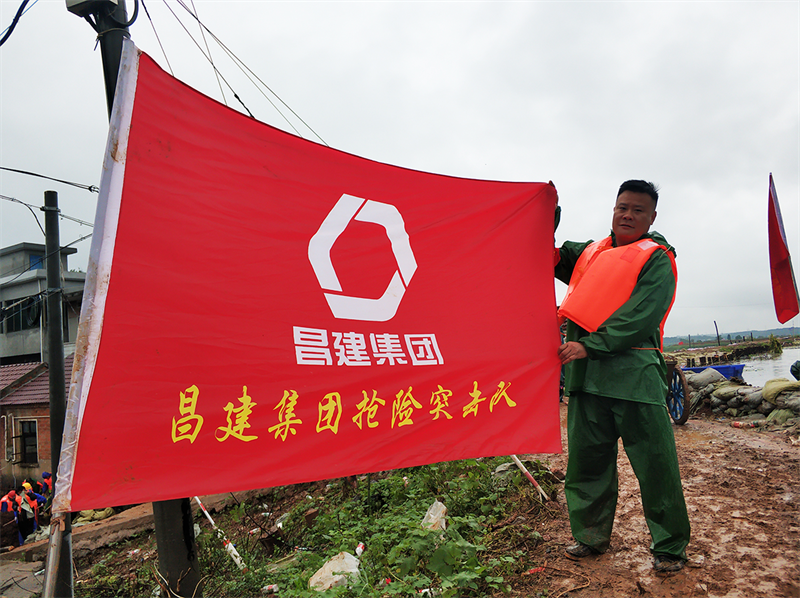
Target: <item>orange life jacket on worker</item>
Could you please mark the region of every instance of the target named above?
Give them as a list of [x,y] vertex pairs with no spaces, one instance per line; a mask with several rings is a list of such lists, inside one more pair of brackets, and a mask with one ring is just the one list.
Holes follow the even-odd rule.
[[[677,268],[673,254],[669,249],[650,239],[643,239],[627,245],[614,247],[610,236],[587,246],[578,259],[572,273],[567,291],[558,311],[559,323],[569,319],[587,331],[594,332],[616,311],[630,298],[642,269],[653,253],[660,250],[665,252],[670,260],[673,273],[677,283]],[[660,324],[660,338],[663,338],[664,325],[674,302],[674,296]]]
[[0,509],[4,512],[11,512],[16,509],[14,507],[15,503],[18,507],[20,503],[18,501],[19,498],[14,489],[0,499]]

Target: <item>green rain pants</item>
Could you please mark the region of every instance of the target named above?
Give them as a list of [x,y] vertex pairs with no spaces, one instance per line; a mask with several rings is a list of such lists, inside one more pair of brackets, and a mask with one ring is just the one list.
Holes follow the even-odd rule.
[[618,439],[622,438],[624,448],[639,483],[645,517],[652,539],[651,552],[686,559],[685,550],[690,538],[690,526],[681,483],[674,437],[666,405],[654,405],[578,392],[571,392],[568,406],[568,446],[569,456],[565,484],[565,492],[573,535],[576,540],[602,552],[608,548],[614,520],[618,493],[618,473],[617,469]]

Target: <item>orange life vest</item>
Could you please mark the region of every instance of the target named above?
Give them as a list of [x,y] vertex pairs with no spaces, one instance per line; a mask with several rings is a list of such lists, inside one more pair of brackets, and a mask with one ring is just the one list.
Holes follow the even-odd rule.
[[[611,236],[591,244],[582,252],[575,265],[566,294],[558,311],[560,324],[568,318],[587,331],[594,332],[618,309],[629,299],[643,267],[655,251],[664,251],[670,259],[673,273],[677,283],[677,267],[672,253],[665,247],[649,239],[643,239],[634,243],[613,248]],[[660,338],[663,337],[663,328],[674,301],[674,293],[669,307],[660,324]]]
[[11,512],[14,508],[15,503],[19,505],[18,499],[19,499],[18,495],[11,496],[11,493],[10,493],[0,498],[0,508],[5,507],[6,512]]

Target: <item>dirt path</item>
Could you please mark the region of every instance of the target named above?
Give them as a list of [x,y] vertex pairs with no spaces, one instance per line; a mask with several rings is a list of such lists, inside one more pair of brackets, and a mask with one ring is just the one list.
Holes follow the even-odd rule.
[[[692,540],[687,550],[691,565],[674,574],[654,574],[649,549],[650,538],[643,515],[637,482],[624,451],[620,450],[620,496],[609,553],[575,562],[564,557],[563,546],[572,543],[562,493],[558,507],[563,515],[546,524],[547,529],[540,531],[548,541],[543,545],[540,558],[548,564],[542,573],[530,575],[527,583],[530,597],[549,586],[549,598],[564,595],[576,598],[681,597],[771,598],[800,596],[800,520],[798,502],[800,495],[800,443],[790,434],[732,428],[725,422],[690,419],[685,426],[674,426],[683,483],[692,526]],[[554,468],[566,468],[566,455],[544,456]]]

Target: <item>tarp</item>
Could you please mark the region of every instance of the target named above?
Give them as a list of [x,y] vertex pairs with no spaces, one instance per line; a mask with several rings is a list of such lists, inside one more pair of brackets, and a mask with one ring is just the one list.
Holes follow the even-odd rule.
[[777,318],[780,323],[785,323],[800,313],[800,304],[798,298],[798,293],[782,219],[780,208],[772,175],[770,172],[769,183],[768,221],[769,255],[774,304]]
[[232,111],[171,77],[126,41],[110,130],[78,338],[54,510],[63,512],[289,484],[451,460],[518,453],[559,452],[558,380],[560,371],[552,261],[556,189],[550,184],[469,180],[415,171],[368,160],[307,141]]

